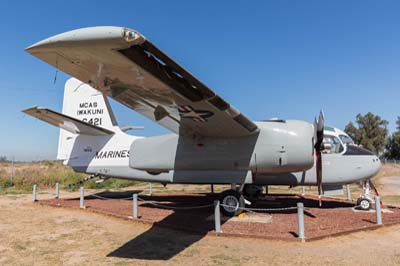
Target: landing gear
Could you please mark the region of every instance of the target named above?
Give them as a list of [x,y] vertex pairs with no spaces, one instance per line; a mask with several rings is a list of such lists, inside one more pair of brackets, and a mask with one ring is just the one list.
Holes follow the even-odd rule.
[[238,215],[243,212],[243,208],[245,207],[245,200],[243,196],[240,192],[236,190],[231,189],[226,191],[225,191],[221,194],[220,198],[221,206],[222,213],[226,215],[227,216],[234,216]]
[[357,205],[359,209],[367,211],[370,210],[370,209],[372,205],[372,201],[370,197],[370,185],[369,180],[365,180],[367,181],[362,181],[363,189],[363,193],[357,200]]
[[246,185],[245,185],[243,190],[243,194],[247,199],[254,200],[261,198],[263,191],[263,187],[259,185],[256,185],[248,184]]
[[361,210],[368,211],[371,207],[371,201],[367,198],[359,198],[357,201],[357,205]]

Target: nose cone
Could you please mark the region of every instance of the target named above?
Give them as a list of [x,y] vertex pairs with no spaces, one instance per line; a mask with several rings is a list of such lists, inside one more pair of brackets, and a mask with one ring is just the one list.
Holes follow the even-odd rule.
[[335,163],[337,164],[335,168],[336,172],[340,172],[343,176],[349,183],[370,178],[377,174],[381,168],[381,162],[377,156],[368,150],[354,145],[347,145],[346,150],[342,157],[343,161],[339,160]]
[[371,165],[372,171],[371,169],[372,173],[372,176],[376,175],[380,170],[382,165],[380,159],[378,157],[374,156],[375,157],[371,160],[373,161]]

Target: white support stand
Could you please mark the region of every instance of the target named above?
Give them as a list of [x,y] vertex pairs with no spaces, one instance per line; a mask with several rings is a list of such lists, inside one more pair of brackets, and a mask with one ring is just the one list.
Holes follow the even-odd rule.
[[152,196],[153,191],[152,188],[152,183],[151,182],[149,183],[148,194],[150,196]]
[[302,242],[305,242],[304,224],[304,205],[302,202],[298,202],[297,204],[298,222],[298,238],[300,238]]
[[37,192],[37,185],[35,184],[33,185],[32,194],[32,202],[36,202],[37,200],[36,196]]
[[85,209],[84,200],[84,187],[80,187],[80,207],[81,209]]
[[348,183],[346,186],[347,198],[347,200],[350,201],[352,200],[350,186]]
[[219,200],[215,200],[214,203],[214,210],[215,228],[215,232],[218,233],[222,233],[221,226],[220,208],[220,202]]
[[378,225],[382,225],[382,213],[381,209],[380,198],[379,196],[375,196],[375,202],[376,218],[376,224]]
[[136,193],[134,193],[132,199],[133,197],[133,219],[138,219],[138,194]]
[[56,189],[55,198],[58,199],[59,199],[59,193],[60,195],[59,190],[59,184],[57,181],[56,185]]

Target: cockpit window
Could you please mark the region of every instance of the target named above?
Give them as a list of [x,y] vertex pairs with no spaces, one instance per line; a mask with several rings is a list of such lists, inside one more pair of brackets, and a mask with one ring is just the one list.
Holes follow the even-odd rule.
[[331,145],[331,149],[327,149],[322,152],[332,154],[335,153],[340,153],[344,150],[343,146],[340,141],[336,136],[333,136],[325,135],[323,140],[323,144],[329,144]]
[[343,143],[344,144],[354,144],[354,142],[349,136],[343,135],[339,135],[339,137]]

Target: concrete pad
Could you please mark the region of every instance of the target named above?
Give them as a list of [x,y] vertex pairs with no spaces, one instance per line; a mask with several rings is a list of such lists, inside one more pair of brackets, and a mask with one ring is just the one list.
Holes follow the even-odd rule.
[[[227,220],[234,222],[247,222],[266,223],[272,223],[272,216],[270,215],[263,215],[249,214],[245,214],[242,216],[237,216],[233,217],[225,216],[221,215],[221,221],[229,221]],[[206,218],[207,221],[214,221],[214,215],[211,215]]]
[[[371,209],[367,211],[363,210],[359,210],[354,207],[352,208],[351,208],[353,212],[368,213],[375,213],[375,209]],[[382,213],[392,213],[394,212],[388,209],[382,209]]]

